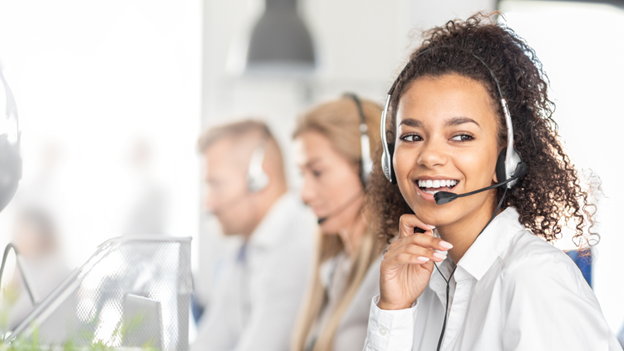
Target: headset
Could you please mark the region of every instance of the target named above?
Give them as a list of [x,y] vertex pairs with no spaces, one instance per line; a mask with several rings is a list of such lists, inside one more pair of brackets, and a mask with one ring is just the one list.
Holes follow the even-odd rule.
[[247,188],[249,193],[255,193],[259,192],[267,187],[269,182],[269,178],[262,166],[264,161],[265,151],[267,140],[266,136],[263,136],[263,138],[258,146],[253,150],[249,164],[246,178],[247,180]]
[[[499,81],[491,68],[479,57],[473,53],[469,53],[487,68],[495,83],[500,97],[500,101],[505,117],[507,133],[507,149],[500,152],[495,169],[498,181],[495,185],[464,194],[457,194],[449,192],[439,192],[434,195],[437,204],[441,205],[454,200],[459,197],[467,196],[475,194],[479,192],[505,185],[508,190],[516,184],[519,179],[527,173],[528,167],[526,163],[522,161],[520,154],[514,147],[514,138],[513,127],[511,117],[507,103],[503,96]],[[383,147],[383,152],[381,162],[383,172],[387,179],[394,184],[396,184],[396,177],[392,165],[392,161],[394,148],[394,144],[387,141],[386,130],[386,123],[388,110],[393,92],[401,78],[419,57],[437,48],[451,48],[444,46],[424,50],[418,54],[415,58],[409,61],[392,85],[387,95],[386,101],[381,121],[381,135]],[[460,48],[453,48],[460,50]]]
[[16,105],[12,92],[4,76],[0,66],[0,80],[5,94],[6,102],[5,117],[0,117],[0,211],[3,210],[13,197],[18,187],[19,182],[22,176],[22,161],[20,153],[21,134],[20,131]]
[[[471,55],[487,68],[496,85],[500,98],[500,102],[504,113],[507,133],[507,147],[498,156],[495,170],[498,183],[487,187],[463,194],[457,194],[450,192],[438,192],[433,195],[437,205],[442,205],[450,202],[460,197],[469,196],[484,191],[506,185],[504,192],[492,216],[477,237],[488,227],[500,209],[508,189],[512,188],[517,182],[522,177],[527,173],[528,167],[526,163],[522,161],[520,154],[514,147],[514,136],[511,115],[501,89],[499,81],[491,68],[479,57],[473,53],[459,48],[453,48],[467,53]],[[452,48],[446,46],[423,49],[417,56],[410,60],[400,73],[392,85],[387,95],[385,106],[382,114],[380,131],[383,147],[383,152],[381,162],[382,169],[385,176],[392,184],[397,184],[396,176],[393,169],[392,163],[394,144],[387,141],[386,130],[387,115],[392,95],[397,84],[419,57],[437,48]],[[457,267],[456,265],[447,279],[436,264],[433,264],[446,283],[446,304],[443,324],[436,350],[440,350],[444,336],[448,314],[450,281],[454,274]]]
[[360,132],[361,156],[360,178],[364,189],[370,177],[372,171],[373,163],[370,152],[370,140],[368,134],[368,129],[363,109],[361,102],[359,98],[356,94],[352,93],[347,93],[343,96],[353,100],[357,108],[360,120],[359,128]]
[[[363,187],[365,190],[372,171],[373,163],[370,153],[370,140],[368,134],[368,128],[360,99],[355,93],[345,93],[343,97],[352,99],[356,106],[360,120],[359,128],[360,134],[361,157],[360,172],[359,177]],[[317,223],[320,225],[328,219],[341,213],[362,195],[362,192],[358,192],[337,209],[325,217],[318,218]]]

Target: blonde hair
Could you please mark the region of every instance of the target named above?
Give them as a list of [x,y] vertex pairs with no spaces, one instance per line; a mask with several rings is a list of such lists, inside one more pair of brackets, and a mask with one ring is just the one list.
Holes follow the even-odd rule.
[[[321,104],[304,114],[298,121],[293,137],[295,138],[303,133],[312,131],[320,133],[328,139],[335,150],[353,164],[360,165],[362,157],[359,126],[362,121],[355,101],[348,96],[337,100]],[[312,351],[332,351],[333,341],[343,316],[349,307],[353,298],[360,286],[370,266],[377,259],[383,244],[367,224],[366,229],[356,253],[354,261],[349,272],[343,295],[333,311],[327,311],[331,314],[324,329],[320,330]],[[324,288],[320,279],[320,267],[324,262],[340,253],[345,249],[339,235],[324,235],[319,233],[312,281],[300,310],[297,324],[293,336],[291,348],[294,351],[304,351],[310,334],[322,311],[325,294]],[[380,118],[382,110],[379,105],[367,100],[361,100],[362,110],[368,130],[371,150],[370,155],[377,155],[376,149],[380,146]],[[374,159],[375,166],[379,164],[379,159]]]

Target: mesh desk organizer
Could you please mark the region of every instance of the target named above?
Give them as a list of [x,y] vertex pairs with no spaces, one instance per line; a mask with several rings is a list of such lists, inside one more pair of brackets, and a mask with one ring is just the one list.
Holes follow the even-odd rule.
[[42,348],[55,349],[69,342],[78,348],[91,345],[99,341],[120,350],[138,349],[148,347],[161,351],[188,350],[189,309],[192,286],[190,259],[190,238],[166,237],[120,237],[104,242],[85,264],[73,272],[46,298],[37,307],[14,331],[7,340],[37,338]]

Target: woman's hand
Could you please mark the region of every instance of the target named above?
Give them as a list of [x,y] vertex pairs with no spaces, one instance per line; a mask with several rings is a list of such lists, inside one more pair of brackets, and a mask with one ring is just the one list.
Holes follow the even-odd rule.
[[[433,268],[433,262],[440,262],[446,257],[433,250],[447,251],[452,248],[451,244],[433,236],[432,227],[425,224],[412,214],[406,214],[400,217],[399,238],[390,245],[381,264],[380,285],[380,299],[378,305],[379,309],[392,310],[409,308],[422,293],[428,284]],[[425,230],[425,233],[413,233],[416,227]]]

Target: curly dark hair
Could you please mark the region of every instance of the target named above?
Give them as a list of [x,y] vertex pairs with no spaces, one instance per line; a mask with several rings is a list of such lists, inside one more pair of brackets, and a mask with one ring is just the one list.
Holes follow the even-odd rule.
[[[563,226],[568,226],[575,231],[574,242],[579,247],[591,246],[598,242],[600,236],[592,231],[595,206],[588,201],[589,193],[581,188],[579,176],[559,140],[558,127],[552,117],[556,105],[548,98],[548,79],[533,49],[510,29],[491,20],[495,14],[478,13],[464,21],[454,20],[426,32],[424,43],[411,54],[409,63],[399,77],[390,104],[387,131],[387,140],[395,140],[396,120],[396,111],[402,95],[415,79],[425,76],[441,76],[447,74],[457,74],[479,81],[485,86],[494,102],[499,101],[500,96],[490,72],[483,63],[490,67],[499,81],[502,92],[511,113],[514,132],[515,147],[528,165],[528,173],[512,188],[507,192],[502,208],[513,206],[518,210],[520,222],[535,234],[550,242],[560,239]],[[389,241],[397,234],[400,215],[412,212],[396,188],[385,177],[378,164],[374,169],[369,186],[369,203],[377,217],[375,222],[380,235]],[[506,145],[505,119],[501,104],[496,104],[499,121],[498,141],[500,146]],[[497,188],[498,202],[503,194],[503,188]]]

